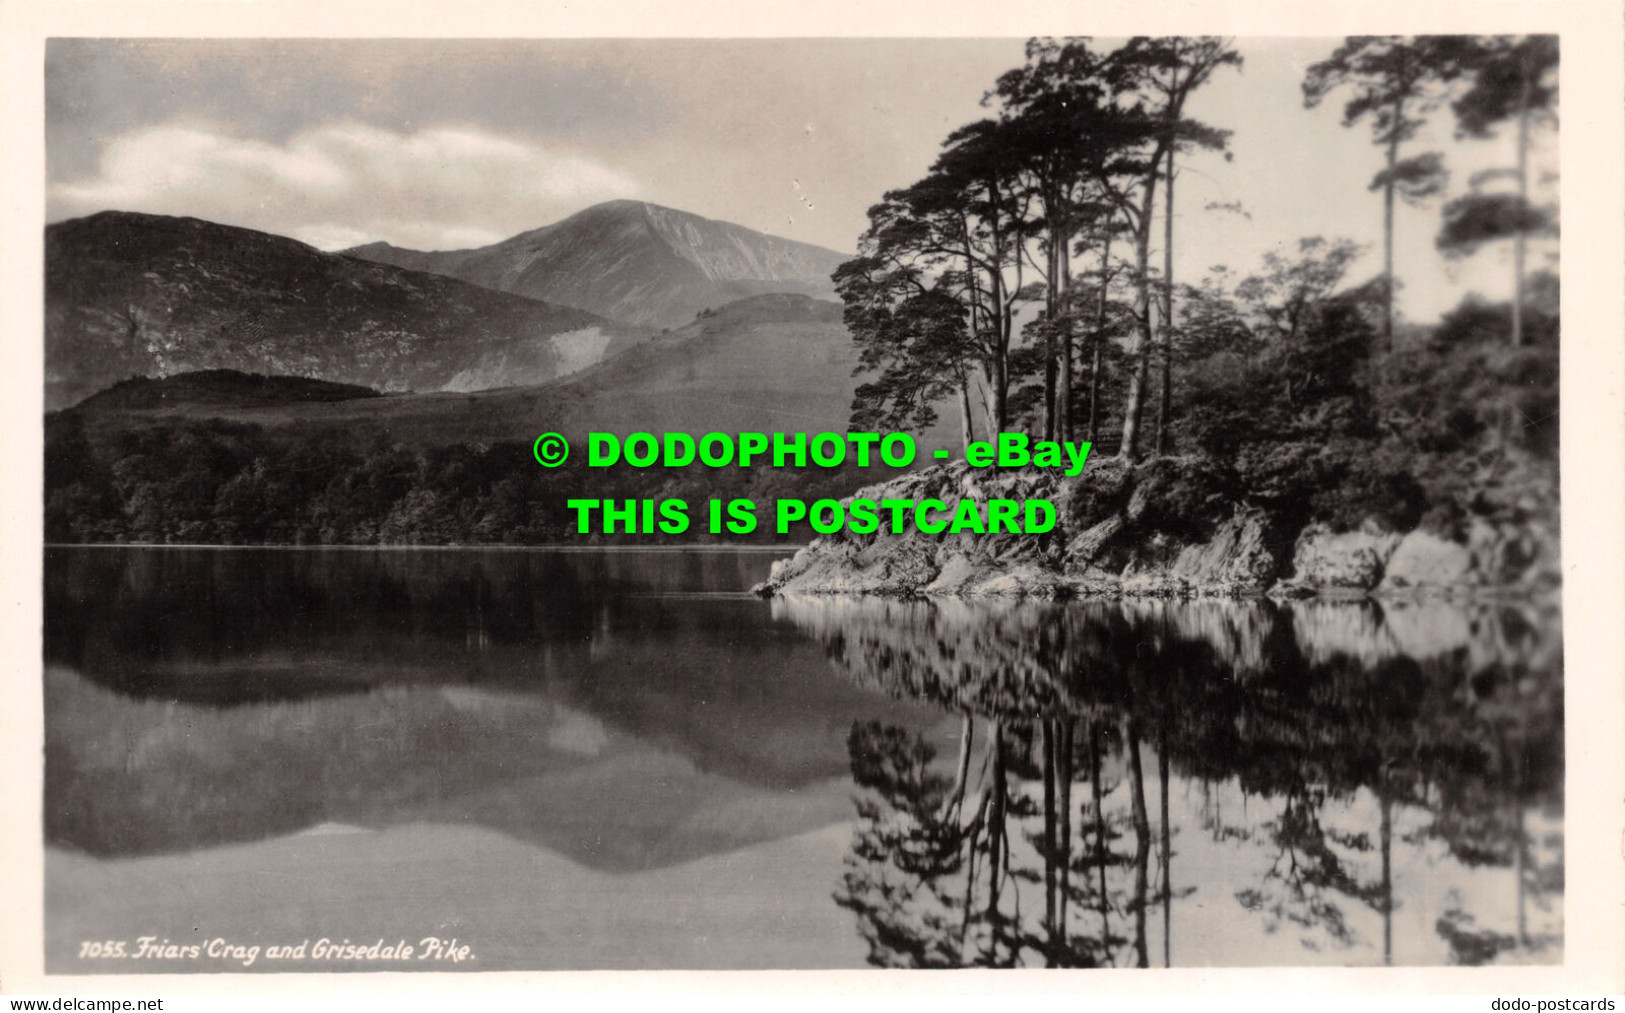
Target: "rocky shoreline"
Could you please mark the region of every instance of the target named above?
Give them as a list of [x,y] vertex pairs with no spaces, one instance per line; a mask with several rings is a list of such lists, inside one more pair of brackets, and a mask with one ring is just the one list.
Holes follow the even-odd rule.
[[1057,526],[1043,535],[888,533],[858,535],[843,531],[819,537],[789,559],[779,560],[755,592],[768,598],[777,594],[1068,598],[1083,597],[1398,597],[1556,594],[1561,578],[1556,518],[1535,517],[1512,521],[1473,517],[1458,538],[1421,528],[1393,532],[1371,517],[1352,530],[1337,530],[1320,520],[1292,516],[1291,506],[1230,499],[1200,481],[1206,465],[1200,459],[1166,460],[1151,468],[1109,459],[1095,463],[1074,480],[1035,470],[983,471],[961,463],[924,469],[857,492],[853,498],[1048,499],[1058,508]]

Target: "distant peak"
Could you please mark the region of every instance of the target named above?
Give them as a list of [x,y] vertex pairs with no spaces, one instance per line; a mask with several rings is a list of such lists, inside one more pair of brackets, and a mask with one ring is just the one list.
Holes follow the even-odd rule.
[[647,215],[651,210],[662,211],[671,210],[636,199],[617,199],[592,205],[561,219],[560,223],[574,219],[584,219],[601,218],[607,216],[622,217]]

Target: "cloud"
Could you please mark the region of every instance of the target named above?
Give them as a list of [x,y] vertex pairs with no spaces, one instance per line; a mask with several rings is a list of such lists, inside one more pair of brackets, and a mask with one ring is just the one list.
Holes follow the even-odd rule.
[[589,157],[470,126],[435,126],[406,134],[349,120],[300,131],[281,143],[236,137],[213,127],[173,123],[135,129],[112,139],[104,148],[96,176],[53,184],[49,190],[52,218],[112,209],[186,215],[288,235],[330,250],[378,239],[415,248],[448,249],[482,245],[552,221],[601,200],[637,196],[640,188],[633,178]]

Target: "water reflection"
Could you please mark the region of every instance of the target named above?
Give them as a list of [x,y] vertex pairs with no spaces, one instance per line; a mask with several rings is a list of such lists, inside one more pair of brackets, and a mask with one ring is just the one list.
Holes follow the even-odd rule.
[[[79,939],[206,927],[260,943],[439,927],[480,940],[481,969],[897,965],[926,966],[1436,963],[1562,959],[1562,680],[1558,615],[1534,607],[1157,601],[1070,604],[793,598],[764,603],[739,592],[765,575],[771,556],[742,553],[372,552],[52,549],[45,554],[47,967],[64,972],[116,970],[77,958]],[[148,970],[220,970],[182,963]]]
[[[1534,606],[1141,601],[1058,605],[790,597],[774,601],[774,613],[822,640],[833,664],[855,683],[901,698],[929,701],[960,717],[957,748],[943,755],[921,734],[875,721],[854,723],[848,743],[853,778],[864,790],[837,903],[855,913],[875,965],[909,967],[1175,965],[1175,913],[1208,925],[1221,890],[1231,918],[1256,919],[1265,934],[1344,961],[1427,962],[1440,943],[1453,963],[1561,959],[1562,700],[1557,616]],[[1409,905],[1437,940],[1395,948],[1395,913]],[[1209,962],[1222,947],[1200,935],[1184,945],[1185,962]]]
[[833,678],[815,643],[770,618],[756,599],[659,595],[665,589],[741,588],[764,576],[771,557],[757,554],[588,553],[51,550],[46,570],[46,840],[51,844],[107,858],[172,853],[272,837],[331,822],[375,828],[426,821],[487,826],[604,870],[649,869],[826,825],[844,816],[846,770],[844,735],[854,715],[915,722],[917,708],[897,704]]

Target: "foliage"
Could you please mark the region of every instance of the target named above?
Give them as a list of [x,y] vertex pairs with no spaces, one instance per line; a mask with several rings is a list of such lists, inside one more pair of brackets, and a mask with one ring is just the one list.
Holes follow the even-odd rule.
[[1458,129],[1466,137],[1490,137],[1496,125],[1517,118],[1525,108],[1544,119],[1550,118],[1557,99],[1555,75],[1559,60],[1558,38],[1554,35],[1532,35],[1519,37],[1494,37],[1461,40],[1462,55],[1472,75],[1472,85],[1452,103]]
[[1392,185],[1396,193],[1410,205],[1419,206],[1443,191],[1448,181],[1448,171],[1444,168],[1441,156],[1435,151],[1397,161],[1391,166],[1379,171],[1373,178],[1369,186],[1370,191],[1380,191]]
[[[865,481],[861,469],[841,467],[670,472],[662,468],[637,469],[621,464],[589,473],[576,459],[555,470],[537,466],[528,443],[456,444],[417,449],[379,439],[369,444],[328,432],[280,434],[257,426],[214,420],[163,422],[141,430],[102,436],[87,431],[84,415],[72,410],[46,418],[46,540],[53,543],[94,542],[253,544],[525,544],[630,540],[637,542],[807,539],[811,532],[800,526],[787,536],[773,535],[769,502],[778,497],[842,496]],[[691,529],[678,535],[587,536],[578,533],[566,500],[575,497],[610,499],[683,499],[688,506]],[[707,499],[753,498],[763,525],[751,536],[709,536],[704,530]]]
[[1441,228],[1434,243],[1443,255],[1454,259],[1471,255],[1486,243],[1519,235],[1550,234],[1555,227],[1554,215],[1551,210],[1532,206],[1528,201],[1514,194],[1472,192],[1448,202],[1443,209]]

